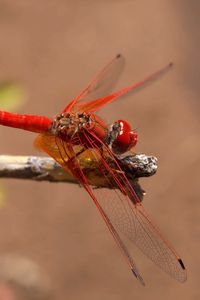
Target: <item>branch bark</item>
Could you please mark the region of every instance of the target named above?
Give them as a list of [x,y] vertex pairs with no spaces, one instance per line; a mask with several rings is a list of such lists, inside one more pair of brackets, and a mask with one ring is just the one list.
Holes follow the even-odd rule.
[[[77,183],[76,180],[64,171],[65,170],[50,157],[28,156],[22,156],[0,155],[0,178],[5,178],[28,179],[38,181],[63,182]],[[136,155],[128,155],[123,157],[119,159],[119,163],[122,169],[130,180],[134,180],[140,177],[146,177],[151,176],[156,173],[157,167],[157,159],[152,156],[148,156],[144,154],[138,154]]]

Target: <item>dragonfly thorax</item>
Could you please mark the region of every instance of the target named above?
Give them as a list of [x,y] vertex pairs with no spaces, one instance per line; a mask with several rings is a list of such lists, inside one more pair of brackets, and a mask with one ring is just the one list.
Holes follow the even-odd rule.
[[79,132],[84,129],[90,129],[93,125],[94,119],[93,121],[92,115],[85,113],[62,113],[58,115],[57,115],[54,120],[52,124],[51,131],[54,135],[58,135],[63,134],[70,138],[74,136],[77,132]]

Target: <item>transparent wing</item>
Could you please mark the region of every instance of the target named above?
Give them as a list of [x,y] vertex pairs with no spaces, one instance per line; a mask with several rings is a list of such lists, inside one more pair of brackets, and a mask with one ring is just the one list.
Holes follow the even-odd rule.
[[65,107],[64,112],[68,112],[74,110],[76,110],[76,106],[81,102],[86,102],[90,100],[91,99],[96,99],[106,95],[106,94],[110,93],[117,82],[124,68],[125,62],[125,61],[124,57],[120,54],[118,54],[107,64],[102,68],[90,82],[85,89],[84,88],[78,96],[77,96]]
[[[107,192],[106,189],[97,189],[93,190],[94,195],[105,212],[114,227],[119,233],[120,238],[124,241],[123,236],[127,237],[131,241],[148,257],[158,266],[172,277],[181,282],[185,281],[187,277],[185,268],[182,260],[167,240],[163,237],[158,228],[148,215],[136,193],[135,193],[122,170],[120,168],[114,157],[108,148],[102,142],[103,150],[103,155],[99,164],[102,171],[102,176],[105,176],[110,184],[119,187],[111,192]],[[92,139],[87,133],[87,139],[90,140],[91,146],[98,149],[99,140],[93,134]],[[105,158],[103,156],[112,160],[112,169]],[[134,254],[132,247],[129,251],[130,255]],[[94,144],[94,140],[98,140],[98,143]]]
[[142,80],[132,84],[113,93],[90,101],[84,102],[74,106],[73,109],[78,111],[81,112],[93,113],[104,106],[114,101],[119,98],[123,98],[121,97],[127,95],[131,92],[135,91],[135,89],[139,88],[150,82],[155,80],[163,74],[170,68],[171,68],[172,64],[168,64],[162,68],[146,77]]
[[[48,150],[48,154],[58,161],[68,172],[69,169],[72,174],[85,188],[91,197],[102,216],[112,235],[127,261],[133,273],[140,282],[145,284],[134,262],[132,257],[134,253],[134,244],[158,266],[172,277],[181,282],[186,281],[186,271],[183,262],[168,241],[165,240],[157,227],[151,220],[126,177],[124,173],[120,168],[115,158],[107,147],[90,132],[84,132],[84,144],[82,144],[83,138],[83,134],[79,136],[80,144],[83,150],[90,148],[95,149],[90,159],[96,161],[102,176],[107,180],[108,184],[114,190],[98,189],[91,189],[88,183],[86,174],[84,174],[80,166],[78,157],[79,153],[72,145],[72,143],[67,143],[60,138],[54,138],[54,145],[52,149],[57,148],[57,152]],[[50,137],[42,134],[42,148],[46,151],[43,146]],[[133,243],[131,244],[127,243],[127,237]]]
[[162,68],[146,77],[142,80],[115,92],[111,94],[109,94],[119,78],[121,74],[125,64],[125,60],[123,56],[119,54],[112,59],[105,67],[100,70],[86,88],[82,90],[80,94],[73,99],[65,108],[62,112],[86,112],[91,113],[96,111],[101,108],[105,105],[112,102],[121,97],[136,89],[141,87],[147,83],[157,79],[161,75],[165,73],[173,65],[171,62]]

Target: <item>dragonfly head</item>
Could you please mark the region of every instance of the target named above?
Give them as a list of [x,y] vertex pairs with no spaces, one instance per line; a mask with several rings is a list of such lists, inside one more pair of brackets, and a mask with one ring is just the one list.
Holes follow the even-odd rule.
[[123,120],[117,120],[111,127],[111,129],[109,135],[110,135],[109,140],[110,140],[109,143],[114,153],[115,152],[117,154],[122,154],[129,150],[135,146],[137,142],[137,132],[133,130],[132,130],[130,125],[127,121]]

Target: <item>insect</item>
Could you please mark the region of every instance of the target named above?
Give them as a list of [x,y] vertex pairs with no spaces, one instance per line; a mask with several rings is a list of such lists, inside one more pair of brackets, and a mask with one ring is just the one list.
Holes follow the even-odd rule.
[[[40,116],[13,114],[8,112],[0,111],[0,124],[3,125],[22,129],[39,133],[35,141],[36,146],[43,151],[47,153],[57,161],[67,172],[73,176],[88,193],[99,211],[109,230],[136,278],[144,285],[144,281],[132,257],[134,253],[134,244],[149,258],[159,267],[172,277],[181,282],[185,281],[187,276],[185,267],[182,260],[172,246],[162,235],[159,229],[151,219],[144,208],[133,186],[126,176],[124,171],[119,162],[119,157],[124,153],[134,148],[137,142],[137,134],[125,120],[118,120],[110,126],[98,116],[94,113],[98,110],[109,103],[121,97],[155,78],[171,66],[170,64],[142,80],[118,91],[113,93],[109,93],[114,84],[118,79],[121,72],[124,66],[124,57],[118,54],[113,60],[106,65],[103,69],[99,71],[95,77],[79,95],[72,99],[62,112],[52,119],[44,116]],[[92,188],[95,184],[94,178],[87,173],[86,165],[95,167],[101,175],[102,181],[102,188]],[[112,190],[103,187],[108,185]],[[128,244],[127,240],[133,242]]]

